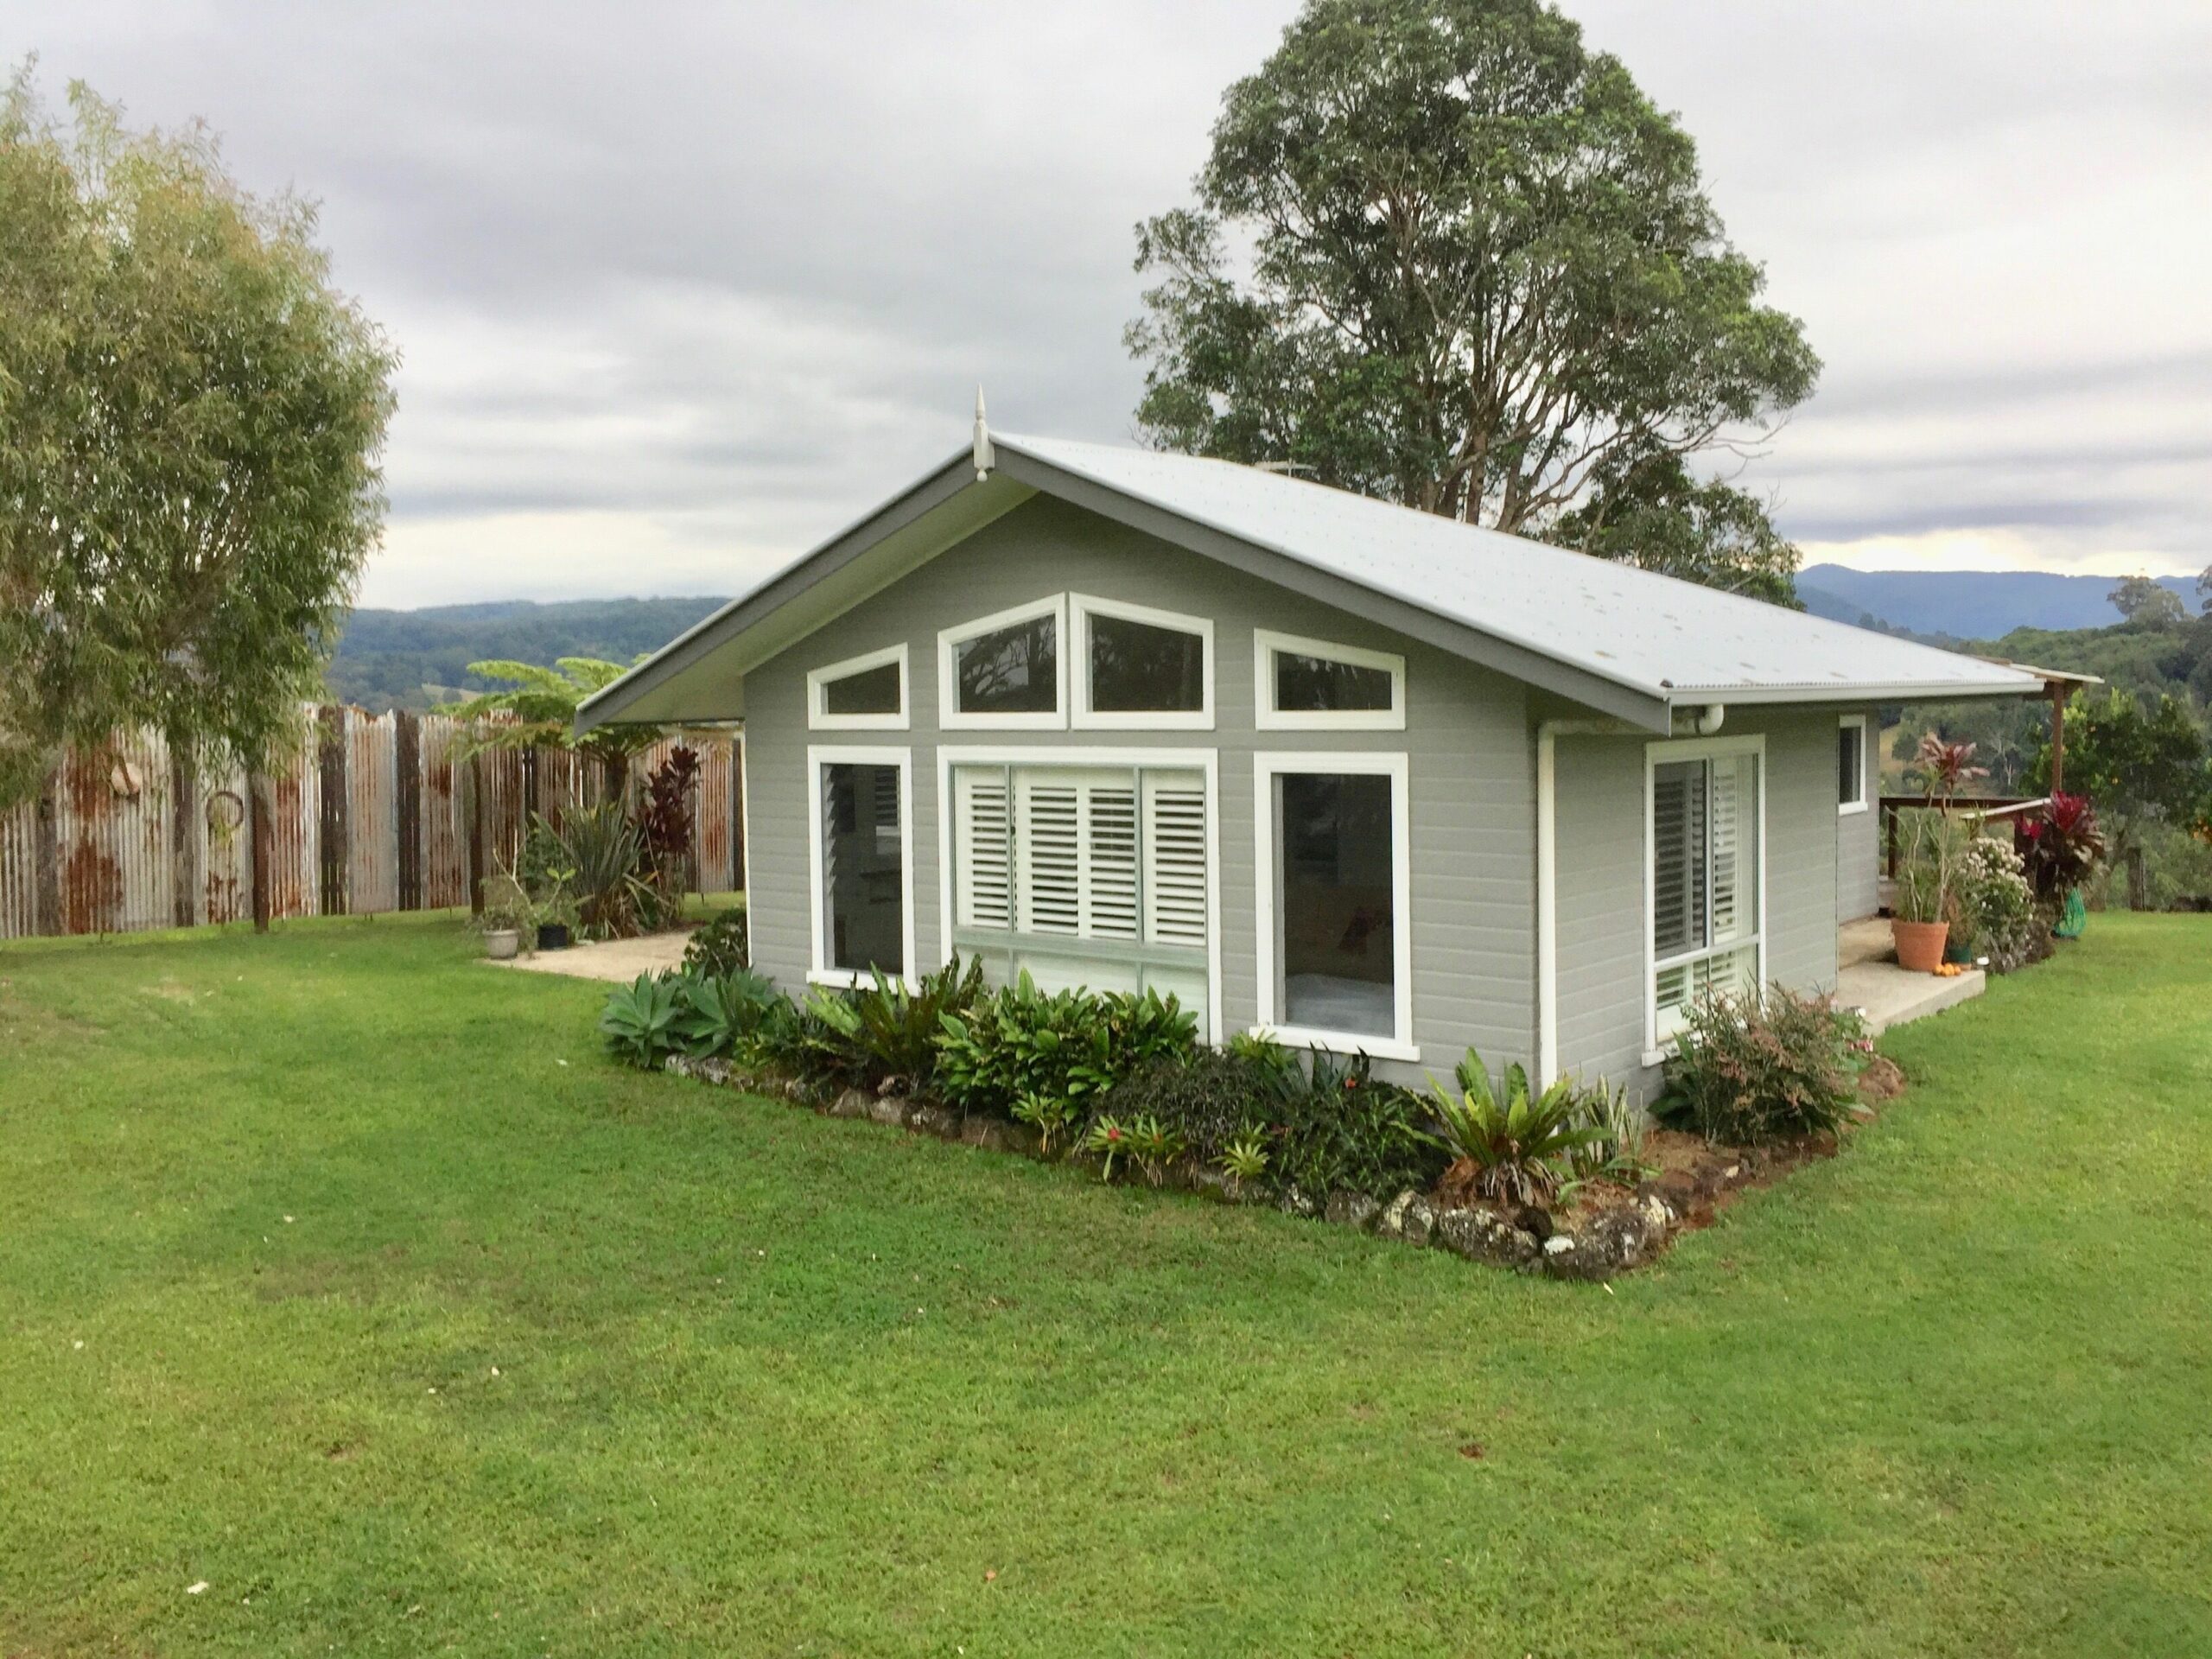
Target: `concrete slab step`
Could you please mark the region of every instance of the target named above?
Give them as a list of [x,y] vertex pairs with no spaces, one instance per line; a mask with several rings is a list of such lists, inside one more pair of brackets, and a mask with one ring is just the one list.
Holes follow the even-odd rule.
[[1950,977],[1907,972],[1892,962],[1861,961],[1840,969],[1836,1000],[1840,1004],[1865,1009],[1872,1034],[1877,1035],[1891,1027],[1929,1017],[1984,994],[1987,978],[1982,969],[1969,969]]

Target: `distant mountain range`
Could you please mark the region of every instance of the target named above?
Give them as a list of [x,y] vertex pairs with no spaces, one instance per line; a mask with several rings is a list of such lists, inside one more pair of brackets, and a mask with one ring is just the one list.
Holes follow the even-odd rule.
[[[1863,571],[1827,563],[1808,567],[1798,575],[1798,594],[1811,613],[1855,624],[1870,615],[1880,622],[1921,635],[1946,635],[1966,639],[1994,639],[2021,626],[2056,631],[2110,626],[2121,620],[2107,597],[2117,584],[2115,577],[1995,571]],[[2198,610],[2196,578],[2164,577],[2159,582],[2177,594],[2191,614]]]
[[[457,690],[486,689],[465,672],[471,661],[501,658],[547,664],[563,656],[585,656],[626,663],[666,643],[725,602],[714,596],[579,601],[543,604],[521,600],[410,610],[356,609],[342,634],[325,681],[333,698],[371,708],[427,709]],[[1799,575],[1798,594],[1812,613],[1855,624],[1866,618],[1917,635],[1993,641],[2018,628],[2070,630],[2108,627],[2120,620],[2107,600],[2115,579],[2021,572],[1863,571],[1826,563],[1808,568]],[[2164,578],[2193,613],[2198,609],[2193,578]]]
[[554,603],[514,601],[406,610],[356,609],[346,625],[325,677],[329,696],[378,711],[391,707],[422,711],[456,691],[489,689],[466,674],[471,661],[503,658],[549,665],[563,657],[588,657],[623,663],[661,646],[722,605],[719,597],[582,600]]

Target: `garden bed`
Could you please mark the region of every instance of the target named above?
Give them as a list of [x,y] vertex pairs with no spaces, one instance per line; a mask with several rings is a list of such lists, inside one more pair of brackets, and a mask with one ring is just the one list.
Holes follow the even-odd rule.
[[[1446,1249],[1465,1259],[1554,1279],[1605,1281],[1651,1262],[1683,1230],[1702,1228],[1746,1192],[1772,1185],[1808,1163],[1836,1155],[1851,1128],[1874,1120],[1878,1107],[1903,1093],[1904,1077],[1894,1064],[1877,1055],[1859,1077],[1859,1101],[1841,1127],[1752,1147],[1718,1144],[1680,1130],[1656,1127],[1644,1137],[1639,1154],[1650,1171],[1632,1185],[1602,1180],[1584,1185],[1563,1205],[1450,1204],[1435,1191],[1406,1187],[1387,1200],[1345,1188],[1309,1193],[1294,1184],[1274,1188],[1185,1158],[1162,1164],[1153,1184],[1230,1205],[1250,1204],[1415,1247]],[[673,1054],[663,1062],[671,1074],[785,1101],[831,1116],[867,1120],[973,1147],[1099,1169],[1104,1160],[1078,1145],[1055,1151],[1033,1126],[955,1110],[891,1089],[875,1092],[852,1087],[830,1095],[798,1079],[744,1069],[728,1059]]]

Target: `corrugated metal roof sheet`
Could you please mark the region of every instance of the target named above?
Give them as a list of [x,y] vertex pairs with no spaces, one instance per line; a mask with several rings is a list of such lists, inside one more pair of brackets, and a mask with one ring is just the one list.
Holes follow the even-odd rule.
[[2005,667],[1271,472],[1217,460],[992,432],[994,443],[1219,532],[1345,579],[1597,677],[1665,700],[1688,702],[1763,694],[1778,700],[2028,694],[2040,688],[2032,677]]

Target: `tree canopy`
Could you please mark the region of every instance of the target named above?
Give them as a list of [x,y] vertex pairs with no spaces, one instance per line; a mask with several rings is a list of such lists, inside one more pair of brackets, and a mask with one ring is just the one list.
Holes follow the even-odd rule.
[[1139,425],[1161,448],[1294,467],[1322,481],[1507,531],[1560,535],[1597,552],[1771,594],[1797,563],[1755,499],[1691,477],[1685,458],[1755,440],[1811,392],[1820,365],[1796,320],[1761,302],[1762,268],[1732,246],[1703,188],[1691,138],[1643,95],[1618,60],[1586,48],[1578,26],[1538,0],[1312,0],[1260,71],[1230,86],[1190,206],[1141,223],[1136,269],[1155,279],[1126,342],[1147,367]]
[[379,331],[332,284],[312,206],[289,196],[257,200],[232,181],[207,130],[130,131],[118,108],[73,83],[66,126],[40,102],[27,62],[0,92],[0,804],[28,794],[61,745],[104,741],[118,725],[152,724],[181,750],[260,760],[316,690],[327,643],[380,530],[384,503],[378,465],[397,359]]
[[2180,596],[2144,574],[2123,578],[2107,597],[2126,622],[2159,627],[2179,624],[2186,620],[2188,613]]
[[488,660],[467,664],[467,674],[479,680],[510,682],[511,689],[492,691],[441,708],[439,712],[476,723],[466,747],[475,750],[570,748],[606,760],[620,760],[648,748],[664,734],[662,728],[630,725],[601,727],[578,739],[574,725],[581,702],[627,672],[623,664],[588,658],[565,657],[552,669],[521,661]]

